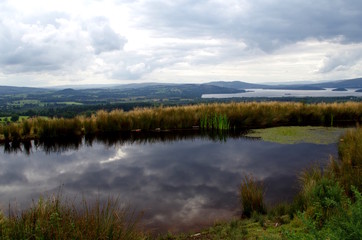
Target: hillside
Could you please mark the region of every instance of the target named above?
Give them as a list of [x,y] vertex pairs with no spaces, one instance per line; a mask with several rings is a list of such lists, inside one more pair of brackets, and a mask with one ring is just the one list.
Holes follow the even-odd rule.
[[5,86],[0,86],[0,94],[3,95],[7,95],[22,94],[37,93],[37,94],[41,93],[45,93],[49,91],[48,89],[42,88],[24,87]]
[[358,78],[354,79],[344,80],[325,82],[326,83],[312,84],[312,86],[324,88],[362,88],[362,78]]
[[320,83],[310,84],[312,83],[304,84],[281,84],[275,85],[259,84],[255,84],[239,81],[225,82],[227,81],[219,81],[207,83],[207,85],[211,85],[239,89],[274,89],[297,90],[322,90],[326,88],[362,88],[362,78],[355,78],[357,79],[339,80],[335,81],[331,81]]

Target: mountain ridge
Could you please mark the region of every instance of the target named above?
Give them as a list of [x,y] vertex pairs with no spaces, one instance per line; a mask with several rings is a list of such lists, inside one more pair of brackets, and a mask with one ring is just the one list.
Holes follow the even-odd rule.
[[90,85],[89,88],[85,85],[64,86],[64,88],[58,87],[27,87],[5,86],[0,86],[0,94],[13,94],[46,92],[53,92],[65,90],[69,91],[71,89],[75,90],[102,89],[117,89],[121,90],[134,89],[144,89],[148,88],[153,89],[159,87],[165,88],[180,87],[195,87],[206,88],[203,86],[216,86],[221,88],[219,89],[229,89],[228,92],[232,89],[241,91],[247,89],[274,89],[297,90],[322,90],[326,88],[349,88],[362,89],[362,78],[355,78],[353,79],[337,80],[317,83],[297,84],[292,84],[292,82],[288,82],[287,84],[279,84],[275,85],[263,84],[250,83],[242,81],[216,81],[198,84],[194,83],[161,83],[153,82],[112,85]]

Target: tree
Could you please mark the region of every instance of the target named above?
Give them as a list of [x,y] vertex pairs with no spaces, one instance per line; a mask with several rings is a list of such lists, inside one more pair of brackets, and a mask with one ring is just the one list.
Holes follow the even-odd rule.
[[11,116],[11,121],[14,122],[18,121],[19,119],[19,115],[14,114],[14,115]]

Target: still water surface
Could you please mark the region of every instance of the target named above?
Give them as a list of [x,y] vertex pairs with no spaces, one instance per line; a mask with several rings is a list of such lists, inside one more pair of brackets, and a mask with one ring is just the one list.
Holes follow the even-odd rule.
[[257,139],[244,138],[241,134],[219,135],[201,134],[197,132],[184,132],[182,133],[158,133],[146,136],[138,134],[91,140],[75,139],[71,142],[41,144],[34,142],[16,146],[0,145],[0,207],[5,210],[10,202],[16,202],[19,207],[28,207],[32,199],[36,199],[40,194],[56,192],[62,184],[63,195],[92,198],[96,197],[119,196],[122,201],[129,204],[138,211],[144,211],[143,224],[146,229],[155,232],[180,231],[197,230],[213,223],[217,220],[230,218],[238,215],[238,187],[244,174],[251,173],[266,184],[266,202],[271,204],[277,201],[290,200],[297,190],[296,175],[304,168],[316,162],[323,164],[327,162],[330,154],[337,155],[337,145],[296,144],[288,145],[267,142]]
[[203,94],[201,98],[242,98],[265,97],[270,98],[279,97],[301,97],[299,98],[306,97],[362,97],[362,92],[355,92],[359,89],[345,89],[348,91],[333,91],[333,89],[329,88],[324,90],[294,90],[272,89],[246,89],[246,93],[223,94]]

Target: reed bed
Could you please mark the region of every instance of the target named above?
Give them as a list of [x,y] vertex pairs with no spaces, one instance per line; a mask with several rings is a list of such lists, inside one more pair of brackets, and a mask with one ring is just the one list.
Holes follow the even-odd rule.
[[224,130],[232,128],[256,128],[291,125],[317,125],[330,126],[336,124],[340,124],[362,122],[362,103],[353,102],[328,104],[324,103],[314,104],[271,102],[252,102],[250,103],[226,103],[202,104],[190,106],[146,108],[140,108],[127,112],[120,110],[115,110],[108,112],[102,110],[97,112],[90,117],[79,116],[72,119],[57,118],[47,119],[38,117],[24,120],[20,123],[12,123],[8,125],[2,125],[0,128],[0,139],[4,141],[13,141],[27,139],[33,139],[78,136],[85,134],[94,134],[134,130],[177,129],[188,129],[196,126],[206,129],[218,129]]

